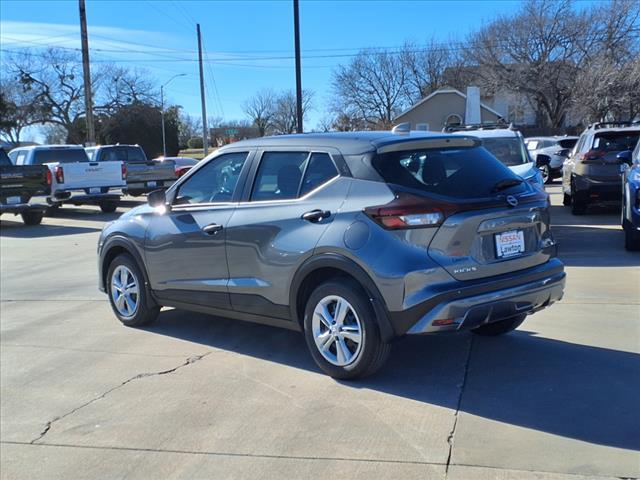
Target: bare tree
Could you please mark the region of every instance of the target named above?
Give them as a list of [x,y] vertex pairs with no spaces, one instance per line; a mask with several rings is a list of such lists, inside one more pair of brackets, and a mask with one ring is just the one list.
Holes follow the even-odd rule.
[[406,42],[401,51],[401,60],[403,65],[406,70],[406,94],[410,102],[414,103],[418,101],[444,85],[445,75],[446,70],[454,63],[456,58],[455,50],[437,42],[433,38],[426,46],[420,46],[411,42]]
[[197,118],[180,111],[178,118],[178,128],[179,144],[181,148],[187,148],[187,144],[190,138],[198,136],[202,134],[200,120]]
[[[272,120],[272,126],[276,134],[290,134],[296,131],[297,122],[296,97],[293,91],[289,90],[279,94],[276,99],[276,105]],[[303,90],[302,100],[303,122],[312,106],[313,91]]]
[[[78,53],[56,48],[50,48],[43,51],[33,52],[28,50],[7,56],[3,63],[3,67],[8,73],[7,77],[20,86],[20,95],[24,98],[38,99],[38,118],[34,121],[59,125],[67,130],[68,142],[81,143],[85,140],[82,129],[78,127],[85,114],[84,91],[81,62]],[[111,115],[124,105],[136,103],[157,103],[157,98],[153,83],[143,71],[126,69],[107,64],[93,69],[92,86],[95,93],[94,98],[95,109],[98,114]]]
[[573,81],[584,55],[576,41],[587,30],[586,17],[573,9],[570,0],[528,0],[523,6],[521,11],[512,16],[500,16],[471,36],[469,48],[466,52],[468,60],[479,67],[479,74],[488,90],[506,90],[527,96],[537,111],[539,124],[554,127],[562,127],[571,99]]
[[265,136],[271,126],[275,114],[276,106],[276,96],[272,89],[264,89],[259,91],[245,102],[242,109],[250,120],[258,129],[260,136]]
[[12,143],[19,143],[21,138],[21,133],[24,128],[38,123],[43,118],[46,108],[39,96],[30,91],[25,91],[20,83],[14,80],[10,80],[0,83],[0,137]]
[[363,50],[346,66],[339,66],[333,75],[333,88],[336,98],[334,104],[334,110],[342,112],[352,112],[359,118],[364,119],[368,127],[389,128],[394,118],[406,105],[407,72],[399,55],[379,50]]

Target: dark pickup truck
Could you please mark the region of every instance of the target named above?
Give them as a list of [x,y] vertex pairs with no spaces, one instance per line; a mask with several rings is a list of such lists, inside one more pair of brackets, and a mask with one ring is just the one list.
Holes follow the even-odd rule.
[[100,162],[117,160],[125,162],[126,168],[126,193],[136,196],[156,190],[169,188],[177,179],[174,161],[158,162],[148,160],[143,149],[137,145],[107,145],[84,148],[91,162]]
[[35,225],[40,223],[46,209],[45,196],[50,188],[51,180],[49,169],[45,165],[22,166],[14,166],[5,151],[0,148],[0,215],[7,213],[16,215],[20,214],[25,225]]

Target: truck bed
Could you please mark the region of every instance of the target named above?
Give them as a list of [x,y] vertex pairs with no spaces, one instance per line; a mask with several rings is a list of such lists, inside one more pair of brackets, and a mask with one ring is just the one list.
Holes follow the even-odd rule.
[[20,204],[28,203],[31,197],[37,195],[43,195],[47,194],[49,190],[49,186],[47,182],[47,167],[40,165],[32,166],[0,166],[0,200],[3,205]]

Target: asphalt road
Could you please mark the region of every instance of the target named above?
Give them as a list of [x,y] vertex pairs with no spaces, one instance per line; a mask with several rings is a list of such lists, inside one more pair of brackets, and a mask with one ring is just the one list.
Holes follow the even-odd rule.
[[337,382],[320,373],[307,352],[300,334],[273,328],[174,310],[164,311],[155,325],[138,331],[119,325],[104,296],[96,288],[96,242],[104,222],[116,218],[93,208],[64,207],[56,218],[46,218],[42,226],[28,227],[3,215],[1,223],[0,330],[0,476],[7,479],[72,478],[340,478],[560,479],[640,477],[640,254],[625,253],[616,211],[597,210],[584,217],[573,217],[560,204],[559,186],[552,186],[554,230],[569,277],[563,301],[529,318],[517,332],[502,338],[478,338],[469,334],[406,338],[395,342],[389,365],[375,377],[354,383]]

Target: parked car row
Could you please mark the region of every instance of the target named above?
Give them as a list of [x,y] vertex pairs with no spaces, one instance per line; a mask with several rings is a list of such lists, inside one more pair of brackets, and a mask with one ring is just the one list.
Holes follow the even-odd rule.
[[83,205],[97,205],[105,212],[115,212],[123,194],[138,196],[155,190],[168,188],[182,175],[196,164],[196,160],[180,157],[148,160],[142,148],[137,145],[109,145],[84,148],[79,145],[42,145],[13,148],[8,154],[3,149],[0,156],[2,168],[2,182],[1,213],[20,214],[26,224],[39,224],[45,211],[51,215],[64,204]]
[[640,202],[638,195],[640,176],[638,172],[639,158],[638,147],[640,136],[640,122],[600,122],[589,125],[578,137],[532,137],[525,140],[527,148],[546,178],[545,184],[557,177],[562,177],[563,205],[570,207],[573,215],[584,215],[590,205],[621,206],[621,223],[625,236],[625,248],[629,250],[640,250]]

